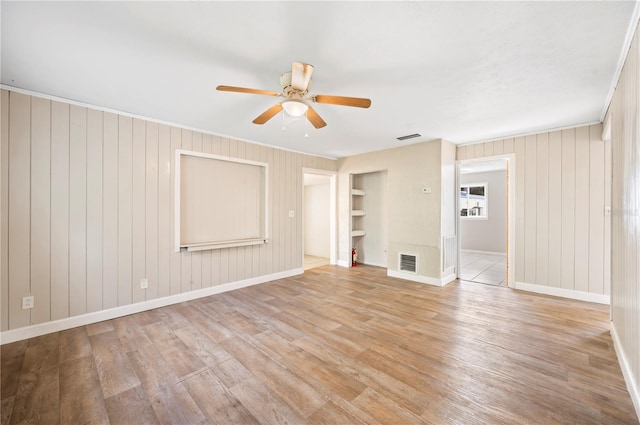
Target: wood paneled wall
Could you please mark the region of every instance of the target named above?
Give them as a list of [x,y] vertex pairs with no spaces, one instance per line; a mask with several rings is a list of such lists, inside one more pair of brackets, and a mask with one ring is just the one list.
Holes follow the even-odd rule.
[[606,155],[608,151],[602,138],[602,126],[600,124],[457,147],[457,160],[488,157],[502,154],[515,153],[516,159],[515,240],[515,281],[520,282],[604,295],[610,294],[610,256],[608,246],[610,216],[605,216],[605,207],[608,203],[610,180]]
[[637,29],[605,120],[610,126],[612,150],[612,237],[611,241],[612,265],[612,329],[619,344],[617,348],[622,368],[639,416],[640,418],[640,136],[638,132],[640,127],[640,38]]
[[[1,283],[1,330],[7,330],[110,308],[302,267],[302,167],[336,170],[336,161],[276,149],[14,92],[2,90],[1,176],[2,238],[0,271]],[[173,253],[174,187],[174,150],[180,148],[269,163],[270,242],[264,245],[188,253]],[[34,309],[21,310],[21,300],[26,295],[36,296]],[[148,277],[149,289],[139,289],[139,280]],[[288,218],[289,209],[297,212],[295,218]]]

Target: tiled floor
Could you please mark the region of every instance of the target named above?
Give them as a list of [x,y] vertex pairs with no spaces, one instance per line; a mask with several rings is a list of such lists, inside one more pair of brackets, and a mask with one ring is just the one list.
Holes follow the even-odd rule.
[[460,279],[497,286],[506,286],[506,255],[502,254],[488,254],[465,251],[463,250],[460,255]]
[[319,257],[315,256],[305,255],[304,258],[304,270],[308,270],[314,268],[326,265],[328,265],[330,261],[329,258]]

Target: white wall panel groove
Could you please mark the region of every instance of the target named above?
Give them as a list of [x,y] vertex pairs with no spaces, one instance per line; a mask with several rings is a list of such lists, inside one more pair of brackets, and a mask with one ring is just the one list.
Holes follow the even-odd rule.
[[[152,300],[237,281],[253,280],[301,267],[302,249],[302,166],[336,171],[337,161],[284,151],[78,106],[2,90],[1,176],[2,248],[0,252],[1,270],[1,327],[3,331]],[[269,162],[270,242],[264,245],[190,253],[173,253],[174,149],[186,149],[265,162]],[[30,310],[21,310],[21,299],[28,295],[35,295],[35,307]],[[140,278],[148,278],[149,289],[140,289]],[[291,209],[297,214],[293,219],[287,216]]]
[[[640,418],[640,136],[638,128],[640,124],[640,41],[637,29],[605,119],[611,126],[611,156],[612,160],[611,209],[611,261],[602,265],[605,270],[610,266],[611,272],[612,333],[623,373],[637,412]],[[590,270],[590,277],[600,275],[600,263]],[[594,230],[594,237],[599,237],[600,229]],[[607,238],[607,227],[605,222],[604,234]],[[605,145],[605,155],[608,155],[608,145]]]
[[[31,295],[40,300],[46,300],[50,298],[50,231],[51,186],[50,181],[51,170],[50,157],[51,106],[48,100],[33,98],[31,108],[31,239],[30,265],[31,281]],[[51,313],[49,303],[38,304],[38,308],[32,309],[31,323],[40,323],[48,321]]]
[[605,260],[609,255],[608,246],[603,242],[609,237],[605,224],[609,218],[604,215],[605,197],[605,146],[601,136],[603,125],[592,125],[458,147],[458,159],[482,158],[488,154],[516,152],[516,205],[515,209],[516,241],[516,281],[531,285],[546,286],[602,295],[609,294],[609,282],[604,275]]
[[8,253],[8,206],[9,200],[8,196],[9,166],[8,168],[9,160],[8,156],[9,148],[9,93],[6,91],[0,91],[0,98],[1,103],[0,108],[1,129],[0,138],[0,234],[3,235],[0,242],[0,323],[0,331],[8,330],[9,322],[9,294]]

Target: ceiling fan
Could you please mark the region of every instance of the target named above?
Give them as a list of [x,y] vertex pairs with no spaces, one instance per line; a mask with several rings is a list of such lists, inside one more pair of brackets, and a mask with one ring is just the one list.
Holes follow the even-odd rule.
[[255,94],[286,98],[282,102],[275,104],[253,120],[253,124],[264,124],[283,109],[289,116],[298,117],[305,115],[315,128],[322,128],[327,124],[308,103],[310,102],[367,108],[371,105],[371,99],[328,95],[308,95],[312,74],[314,69],[311,65],[294,61],[291,72],[283,73],[280,78],[281,92],[230,86],[220,85],[215,89],[223,91]]

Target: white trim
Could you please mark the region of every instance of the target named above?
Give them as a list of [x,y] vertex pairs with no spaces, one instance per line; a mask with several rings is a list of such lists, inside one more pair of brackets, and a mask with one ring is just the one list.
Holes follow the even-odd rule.
[[628,359],[625,353],[613,321],[610,324],[610,333],[612,337],[614,348],[618,358],[619,362],[627,388],[635,408],[636,414],[640,421],[640,391],[638,387],[638,383],[634,381],[632,369]]
[[620,78],[621,73],[629,53],[636,30],[640,16],[640,2],[636,2],[630,22],[620,54],[617,66],[611,82],[611,85],[607,94],[600,117],[601,121],[604,121],[605,116],[611,102]]
[[610,296],[606,295],[591,293],[580,291],[554,287],[533,284],[522,282],[515,282],[514,289],[554,296],[578,300],[582,301],[591,302],[608,305],[610,304]]
[[[185,248],[189,251],[196,251],[263,244],[267,243],[269,238],[269,164],[266,162],[262,162],[195,151],[180,149],[175,150],[174,168],[175,172],[174,179],[174,226],[175,244],[174,249],[176,253],[180,252],[181,248]],[[250,165],[264,168],[264,212],[263,233],[260,237],[251,239],[223,241],[181,244],[181,162],[182,156],[189,156]]]
[[442,282],[442,286],[444,286],[452,282],[457,279],[456,273],[453,270],[452,272],[442,277],[440,280]]
[[442,278],[436,278],[414,274],[415,273],[397,271],[387,269],[387,276],[426,284],[434,286],[442,287],[456,279],[456,275],[452,273]]
[[602,139],[605,143],[611,141],[611,120],[611,115],[608,115],[604,120],[603,122]]
[[[491,161],[504,158],[507,162],[507,168],[508,200],[507,204],[508,208],[508,219],[506,224],[508,231],[507,262],[508,267],[507,286],[511,287],[515,282],[515,272],[516,266],[515,262],[516,254],[515,250],[516,244],[516,195],[515,191],[516,187],[516,157],[515,153],[510,153],[456,161],[456,187],[460,186],[460,168],[462,164]],[[457,248],[456,271],[458,274],[461,272],[460,261],[463,239],[464,236],[461,231],[461,218],[459,214],[459,197],[456,195],[456,222]]]
[[351,262],[344,260],[338,260],[336,264],[341,267],[350,268],[351,266]]
[[383,264],[374,263],[370,262],[365,263],[363,262],[359,262],[356,264],[361,265],[371,266],[375,267],[386,268],[387,266]]
[[99,322],[170,305],[205,297],[242,288],[289,277],[303,274],[303,267],[290,270],[233,282],[183,293],[99,311],[66,318],[6,331],[0,333],[0,345],[22,340],[50,333]]
[[[515,153],[508,153],[506,154],[500,154],[496,155],[486,156],[475,158],[471,158],[459,160],[456,160],[456,163],[461,164],[466,164],[478,162],[492,162],[499,159],[510,160],[515,160]],[[499,171],[503,170],[488,170],[485,172]],[[573,126],[569,128],[574,128]],[[502,139],[497,139],[500,140]],[[471,174],[473,173],[468,173]]]
[[181,149],[176,149],[174,153],[174,225],[174,252],[179,253],[181,249],[181,242],[180,238],[181,232],[181,156]]
[[66,103],[72,105],[89,108],[100,111],[143,120],[160,124],[193,131],[214,136],[217,136],[250,143],[275,149],[316,157],[334,160],[339,158],[305,152],[279,146],[271,145],[253,140],[247,139],[193,127],[191,127],[168,121],[162,120],[109,108],[99,106],[92,104],[38,92],[15,87],[4,84],[0,84],[1,89],[54,101]]
[[188,252],[193,252],[207,250],[219,249],[233,247],[239,247],[265,244],[269,241],[265,238],[256,238],[258,239],[229,241],[214,243],[203,243],[191,244],[184,246]]
[[549,129],[542,128],[538,130],[532,131],[525,133],[507,134],[502,136],[489,139],[470,141],[457,143],[457,146],[462,147],[470,146],[507,139],[519,137],[524,137],[543,133],[559,131],[594,125],[601,124],[601,121],[591,121],[589,122],[576,124],[556,127]]
[[487,255],[502,255],[506,256],[506,253],[504,252],[496,252],[490,251],[474,250],[462,249],[459,251],[467,253],[489,254]]

